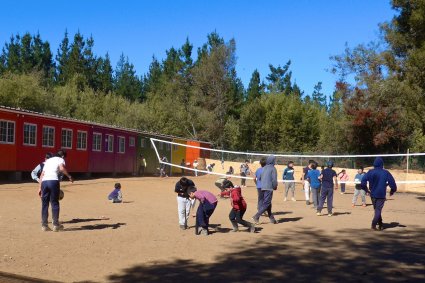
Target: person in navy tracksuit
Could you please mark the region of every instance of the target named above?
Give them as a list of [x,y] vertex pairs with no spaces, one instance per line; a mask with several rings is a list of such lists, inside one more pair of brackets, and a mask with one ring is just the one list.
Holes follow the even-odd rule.
[[[390,194],[391,197],[397,190],[397,186],[393,177],[390,172],[384,169],[383,168],[384,163],[382,158],[379,157],[375,159],[374,164],[373,163],[374,168],[366,173],[361,181],[361,185],[362,189],[369,193],[370,193],[372,202],[374,209],[374,216],[371,228],[374,230],[383,230],[382,211],[386,198],[386,189],[388,185],[391,189]],[[369,188],[367,185],[369,182]]]

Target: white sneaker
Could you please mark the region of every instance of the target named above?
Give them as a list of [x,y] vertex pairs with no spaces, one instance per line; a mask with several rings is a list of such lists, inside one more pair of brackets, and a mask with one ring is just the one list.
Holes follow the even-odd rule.
[[294,202],[296,202],[296,200],[293,196],[291,200]]
[[42,225],[42,228],[41,228],[43,232],[52,231],[50,227],[46,225]]
[[53,229],[54,232],[58,232],[64,229],[64,226],[60,224],[61,225],[55,226],[54,224]]
[[329,216],[327,217],[332,217],[334,215],[331,213],[327,215]]
[[284,199],[284,202],[288,201],[287,200],[286,196]]

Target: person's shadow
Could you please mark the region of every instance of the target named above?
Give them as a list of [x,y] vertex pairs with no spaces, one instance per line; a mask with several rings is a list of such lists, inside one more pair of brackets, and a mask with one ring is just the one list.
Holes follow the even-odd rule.
[[77,231],[90,230],[94,230],[111,229],[117,229],[121,227],[122,226],[126,225],[126,223],[117,223],[113,224],[103,224],[85,225],[80,227],[70,228],[65,228],[64,231]]
[[389,223],[383,223],[383,228],[384,230],[389,229],[400,227],[402,228],[406,228],[408,226],[404,225],[403,225],[398,222],[393,222]]
[[293,217],[291,218],[281,218],[276,221],[279,223],[294,222],[296,222],[304,218],[302,217]]

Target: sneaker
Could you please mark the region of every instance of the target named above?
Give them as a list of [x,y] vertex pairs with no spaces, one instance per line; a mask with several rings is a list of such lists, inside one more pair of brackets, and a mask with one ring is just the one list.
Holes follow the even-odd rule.
[[60,225],[55,225],[53,226],[53,230],[54,232],[58,232],[64,229],[64,227],[61,223]]
[[377,231],[379,230],[376,228],[377,227],[372,225],[371,228],[372,230]]
[[181,230],[186,230],[187,229],[185,225],[181,225],[179,226]]
[[353,209],[355,206],[355,204],[352,204]]
[[199,233],[199,235],[206,236],[208,236],[208,229],[202,228],[201,229]]
[[251,225],[249,228],[249,232],[251,233],[255,233],[256,229],[255,230],[255,226],[256,225],[252,224]]
[[293,196],[291,200],[294,202],[296,202],[296,200]]
[[310,205],[310,203],[308,199],[306,202],[306,205]]
[[277,220],[274,218],[270,218],[270,223],[273,224],[278,224]]
[[255,224],[259,224],[259,218],[255,218],[255,216],[253,216],[252,219],[253,220]]
[[333,215],[334,214],[330,213],[329,212],[328,217],[332,217]]
[[346,194],[344,192],[340,192],[341,195]]
[[286,196],[284,199],[284,202],[288,201],[287,200]]
[[383,223],[378,223],[378,230],[382,231],[383,229],[384,231]]
[[362,203],[362,207],[366,207],[366,206],[365,202],[363,205]]
[[46,225],[42,225],[42,228],[41,228],[43,232],[52,231],[50,227]]
[[317,212],[316,215],[318,216],[322,216],[322,213],[321,212]]

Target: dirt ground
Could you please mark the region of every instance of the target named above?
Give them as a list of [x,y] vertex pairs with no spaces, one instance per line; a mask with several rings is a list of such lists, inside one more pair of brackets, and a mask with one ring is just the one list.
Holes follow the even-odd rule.
[[[176,196],[173,192],[177,178],[145,178],[102,179],[77,181],[73,184],[63,183],[62,188],[65,192],[65,198],[61,202],[61,219],[66,229],[58,233],[41,231],[40,220],[41,204],[37,194],[37,184],[31,183],[0,185],[0,282],[43,282],[47,280],[66,282],[236,282],[310,281],[333,282],[377,282],[381,281],[425,282],[425,196],[410,194],[397,194],[386,201],[383,214],[385,225],[385,231],[374,232],[369,229],[373,212],[369,198],[367,208],[359,206],[351,208],[352,188],[345,195],[335,194],[334,217],[316,216],[314,209],[306,205],[300,183],[296,189],[297,202],[283,202],[283,187],[281,183],[273,199],[273,209],[279,224],[268,224],[268,218],[262,217],[255,234],[242,231],[236,233],[230,232],[231,225],[228,219],[230,209],[229,200],[220,200],[216,210],[211,219],[213,226],[221,224],[221,228],[209,236],[195,236],[193,228],[181,232],[178,223]],[[257,192],[252,181],[248,181],[248,187],[243,189],[248,204],[247,221],[255,213]],[[105,199],[116,181],[122,182],[124,203],[112,204]],[[193,177],[198,188],[218,193],[214,185],[215,176]]]

